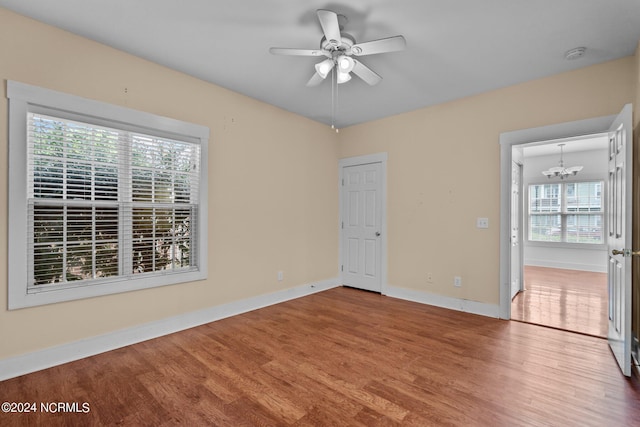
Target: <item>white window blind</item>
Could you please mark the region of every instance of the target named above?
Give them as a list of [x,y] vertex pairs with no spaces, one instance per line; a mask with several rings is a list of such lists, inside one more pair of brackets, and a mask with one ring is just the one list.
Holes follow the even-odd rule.
[[194,245],[192,230],[198,223],[197,213],[199,177],[199,145],[31,113],[28,117],[28,149],[29,255],[33,260],[32,278],[28,281],[30,289],[41,286],[103,280],[110,277],[159,272],[167,273],[190,268],[197,265],[191,250]]
[[9,104],[9,309],[18,308],[206,279],[207,275],[207,152],[209,128],[16,82],[9,81],[6,86]]

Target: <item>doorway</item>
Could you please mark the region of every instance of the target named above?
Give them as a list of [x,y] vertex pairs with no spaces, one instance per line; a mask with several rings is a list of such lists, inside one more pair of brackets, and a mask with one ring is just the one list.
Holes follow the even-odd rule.
[[[608,139],[606,133],[519,145],[513,148],[513,157],[518,159],[519,172],[514,168],[512,211],[512,264],[516,262],[520,264],[512,267],[512,290],[511,319],[604,338],[607,338],[607,264],[605,194],[608,171]],[[554,170],[561,163],[565,169],[579,169],[575,174],[546,176],[543,171]],[[513,256],[513,251],[519,247],[519,256]],[[521,286],[516,286],[518,277],[522,277]]]
[[386,227],[386,167],[387,157],[386,153],[368,155],[341,159],[339,163],[340,209],[340,274],[342,285],[384,294],[386,279],[386,248],[387,244]]
[[513,158],[513,148],[529,144],[533,141],[547,141],[573,139],[586,135],[607,134],[609,148],[607,156],[608,167],[606,201],[609,219],[607,223],[607,261],[608,323],[607,342],[624,376],[631,376],[632,333],[631,328],[631,293],[632,277],[631,272],[632,236],[633,163],[632,156],[632,104],[626,104],[618,115],[584,120],[542,127],[504,133],[500,135],[501,157],[500,222],[500,318],[511,319],[511,252],[510,248],[511,182],[511,173]]

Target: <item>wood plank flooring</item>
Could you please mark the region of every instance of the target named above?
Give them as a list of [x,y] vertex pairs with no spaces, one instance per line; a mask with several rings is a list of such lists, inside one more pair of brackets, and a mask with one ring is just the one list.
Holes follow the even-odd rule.
[[607,315],[607,273],[601,273],[532,266],[524,266],[524,275],[525,291],[517,294],[512,303],[512,319],[561,329],[606,338],[608,326]]
[[504,321],[408,302],[348,288],[337,288],[24,376],[0,382],[0,402],[88,402],[89,413],[0,413],[0,425],[120,425],[314,426],[551,426],[631,426],[640,422],[640,386],[637,378],[625,379],[620,373],[605,340],[524,323]]

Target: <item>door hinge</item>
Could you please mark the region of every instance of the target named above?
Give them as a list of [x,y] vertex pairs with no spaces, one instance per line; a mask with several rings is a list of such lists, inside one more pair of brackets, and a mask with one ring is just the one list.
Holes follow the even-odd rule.
[[344,267],[345,266],[341,265],[341,271],[344,271]]
[[341,223],[341,228],[344,229],[344,222]]
[[344,186],[344,179],[342,179],[342,186]]

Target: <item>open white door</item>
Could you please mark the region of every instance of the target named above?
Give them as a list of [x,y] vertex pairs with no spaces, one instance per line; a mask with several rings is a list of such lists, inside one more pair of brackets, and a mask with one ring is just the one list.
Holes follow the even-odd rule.
[[632,279],[631,275],[632,237],[632,105],[627,104],[613,122],[609,130],[609,177],[607,197],[608,205],[608,290],[609,304],[608,315],[609,319],[608,336],[609,345],[624,375],[631,376],[631,309],[631,293]]
[[511,218],[510,222],[511,236],[511,300],[515,297],[517,293],[523,290],[522,283],[522,250],[520,242],[521,240],[521,223],[522,219],[521,207],[522,203],[521,194],[521,184],[522,166],[514,161],[512,165],[511,209]]

